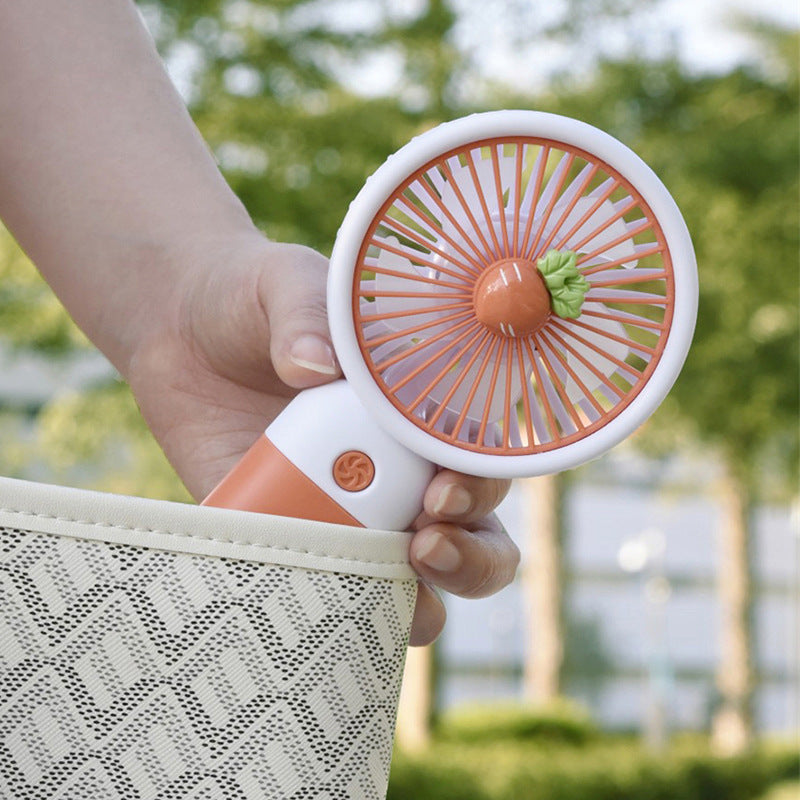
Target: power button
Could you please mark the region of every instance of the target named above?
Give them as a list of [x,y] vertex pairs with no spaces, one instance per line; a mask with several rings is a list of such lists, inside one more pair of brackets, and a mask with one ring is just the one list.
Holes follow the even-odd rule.
[[375,473],[374,464],[368,455],[358,450],[350,450],[338,456],[333,466],[333,477],[338,486],[347,492],[358,492],[364,490],[372,483]]

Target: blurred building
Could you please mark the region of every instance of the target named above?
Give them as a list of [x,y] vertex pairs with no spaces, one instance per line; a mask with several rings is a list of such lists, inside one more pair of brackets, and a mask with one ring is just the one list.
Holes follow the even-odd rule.
[[[588,704],[602,725],[622,729],[641,729],[653,684],[664,697],[669,725],[677,729],[705,729],[715,705],[714,672],[717,656],[718,607],[715,590],[715,568],[718,519],[711,489],[713,470],[708,466],[675,461],[666,465],[645,461],[622,448],[586,468],[568,491],[565,550],[567,575],[565,688],[568,694]],[[798,690],[797,525],[788,507],[762,507],[756,511],[754,547],[755,597],[754,622],[758,684],[755,700],[756,725],[762,733],[797,729]],[[476,602],[447,597],[449,619],[440,647],[440,696],[443,707],[475,700],[520,697],[523,650],[523,595],[518,581],[497,596]],[[620,564],[620,548],[643,533],[656,530],[663,534],[664,550],[660,566],[627,573]],[[516,484],[499,513],[511,536],[523,546],[524,494]],[[663,573],[655,585],[651,579],[656,572]]]

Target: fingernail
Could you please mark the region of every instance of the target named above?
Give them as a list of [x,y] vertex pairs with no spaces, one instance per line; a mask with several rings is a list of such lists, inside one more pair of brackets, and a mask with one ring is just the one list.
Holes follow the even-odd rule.
[[461,554],[453,544],[441,534],[435,532],[426,536],[422,544],[417,550],[417,559],[433,569],[442,572],[454,572],[461,563]]
[[319,336],[312,334],[304,334],[293,343],[289,354],[290,361],[297,366],[325,375],[334,375],[338,372],[333,350],[330,344]]
[[473,502],[472,497],[468,491],[460,485],[454,484],[450,484],[444,488],[437,499],[433,510],[435,515],[456,516],[466,513],[471,507]]

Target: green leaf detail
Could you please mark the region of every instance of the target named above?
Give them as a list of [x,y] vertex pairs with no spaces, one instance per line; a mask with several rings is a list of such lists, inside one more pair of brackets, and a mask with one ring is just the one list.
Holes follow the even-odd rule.
[[542,258],[537,259],[537,267],[543,277],[551,298],[552,307],[555,314],[563,318],[576,318],[580,315],[585,296],[591,286],[580,272],[576,265],[577,255],[574,251],[550,249]]

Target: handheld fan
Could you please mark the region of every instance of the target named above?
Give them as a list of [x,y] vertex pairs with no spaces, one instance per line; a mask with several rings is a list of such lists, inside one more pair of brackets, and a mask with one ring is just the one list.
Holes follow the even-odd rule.
[[423,493],[437,465],[481,476],[516,477],[562,471],[598,456],[634,431],[660,404],[680,371],[693,334],[697,303],[696,263],[687,228],[671,196],[650,168],[626,146],[596,128],[569,118],[527,110],[478,114],[447,123],[417,137],[388,159],[371,177],[351,205],[339,231],[329,266],[328,307],[332,339],[346,380],[300,393],[205,503],[371,527],[405,529],[420,511]]

